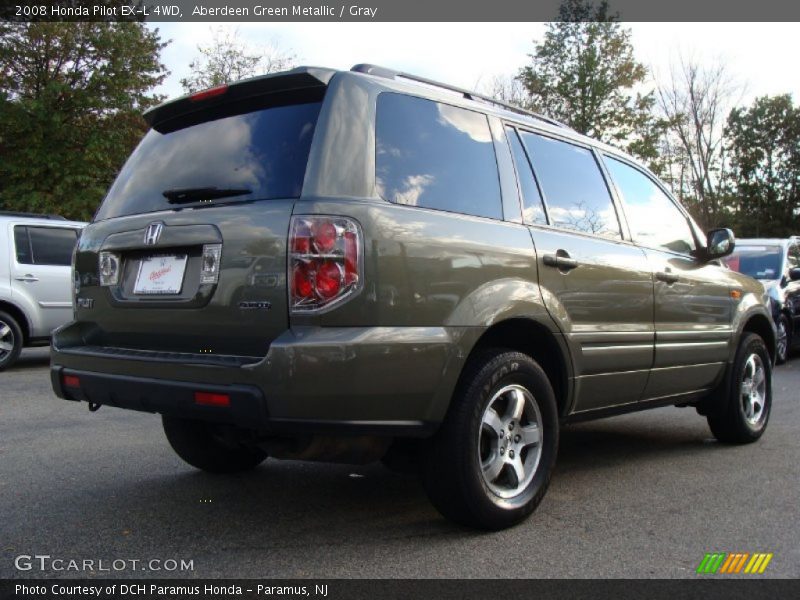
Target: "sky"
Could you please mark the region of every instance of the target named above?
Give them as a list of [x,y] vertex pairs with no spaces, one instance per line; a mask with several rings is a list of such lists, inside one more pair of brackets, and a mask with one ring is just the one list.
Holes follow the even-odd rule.
[[[197,54],[197,44],[207,44],[213,37],[212,29],[220,26],[232,28],[243,42],[256,47],[272,45],[297,55],[299,64],[348,69],[356,63],[368,62],[412,73],[470,89],[478,89],[488,85],[494,76],[511,75],[528,62],[536,40],[543,38],[544,25],[540,23],[248,23],[217,25],[206,23],[158,23],[162,38],[173,42],[165,49],[161,59],[172,73],[157,91],[170,97],[181,95],[180,79],[188,74],[188,64]],[[741,103],[748,103],[757,96],[791,93],[800,101],[800,70],[796,66],[800,53],[800,23],[624,23],[630,29],[636,58],[661,78],[684,56],[709,65],[722,61],[726,63],[732,76],[742,86]]]

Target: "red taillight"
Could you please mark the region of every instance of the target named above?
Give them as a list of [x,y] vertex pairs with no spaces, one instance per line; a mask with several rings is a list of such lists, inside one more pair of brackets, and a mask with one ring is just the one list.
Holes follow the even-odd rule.
[[337,232],[334,224],[329,221],[321,221],[314,228],[314,233],[313,237],[316,249],[319,253],[326,253],[332,251],[335,245],[337,238]]
[[316,285],[319,295],[324,299],[334,298],[340,291],[343,283],[342,270],[340,265],[332,261],[325,261],[318,269],[316,275]]
[[195,93],[190,96],[190,100],[193,102],[197,102],[221,95],[225,94],[228,90],[228,84],[225,84],[214,87]]
[[194,397],[195,403],[199,405],[221,407],[230,407],[230,399],[229,395],[225,394],[205,392],[195,392]]
[[70,375],[63,375],[63,385],[66,387],[76,388],[80,388],[80,380],[78,376]]
[[295,266],[293,274],[294,292],[295,296],[303,299],[312,297],[314,293],[314,288],[312,279],[313,275],[309,268],[308,264],[300,263]]
[[355,221],[344,217],[297,216],[292,218],[289,243],[290,307],[293,312],[311,311],[322,308],[342,299],[357,290],[361,282],[360,230]]

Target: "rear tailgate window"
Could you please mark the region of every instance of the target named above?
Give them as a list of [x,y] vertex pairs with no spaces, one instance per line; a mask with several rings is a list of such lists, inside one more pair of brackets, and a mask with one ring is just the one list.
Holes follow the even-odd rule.
[[212,203],[300,197],[313,134],[322,102],[308,102],[263,108],[239,114],[221,113],[220,117],[190,124],[183,128],[161,131],[151,129],[127,161],[95,216],[95,220],[174,209],[186,205],[170,203],[164,192],[189,189],[210,188],[238,190],[236,197],[217,199]]

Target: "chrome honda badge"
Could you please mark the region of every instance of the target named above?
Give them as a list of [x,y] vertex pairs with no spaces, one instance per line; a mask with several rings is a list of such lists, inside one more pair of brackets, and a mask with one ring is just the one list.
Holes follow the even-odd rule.
[[160,237],[164,224],[161,222],[154,222],[149,224],[145,231],[144,240],[144,244],[150,246],[155,245],[158,241]]

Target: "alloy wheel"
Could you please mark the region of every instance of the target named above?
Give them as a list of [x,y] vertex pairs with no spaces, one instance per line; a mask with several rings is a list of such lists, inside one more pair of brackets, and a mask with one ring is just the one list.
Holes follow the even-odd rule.
[[13,329],[4,321],[0,320],[0,360],[9,355],[13,350],[15,343],[15,338]]
[[485,409],[482,419],[478,443],[481,473],[486,486],[496,495],[505,499],[513,498],[525,490],[532,480],[536,472],[542,452],[542,418],[536,402],[530,392],[522,386],[514,384],[504,387],[495,393]]
[[759,428],[767,414],[765,410],[767,391],[766,371],[760,354],[753,353],[746,359],[740,389],[741,402],[746,422],[753,428]]

